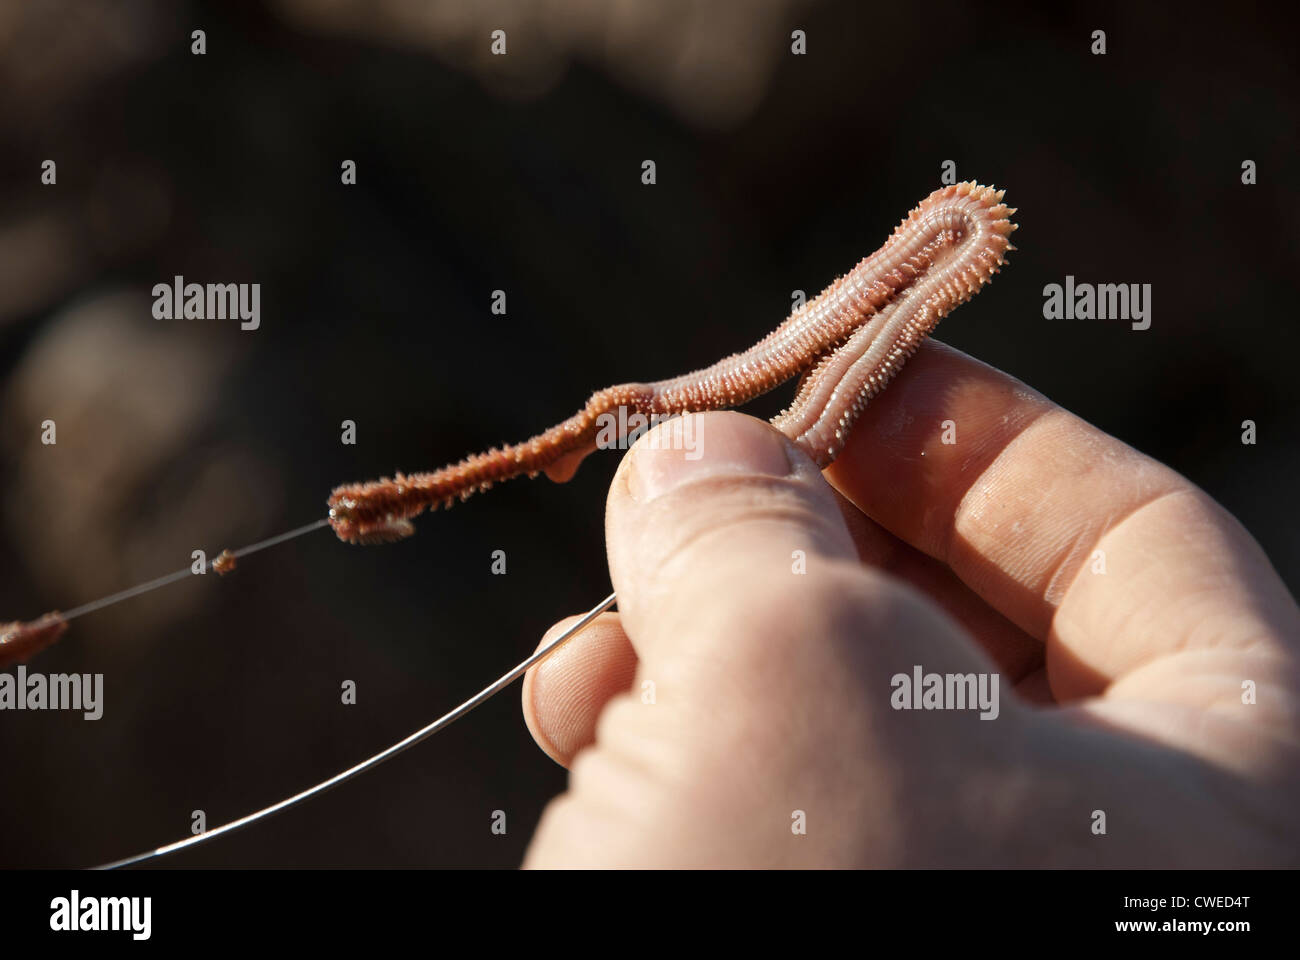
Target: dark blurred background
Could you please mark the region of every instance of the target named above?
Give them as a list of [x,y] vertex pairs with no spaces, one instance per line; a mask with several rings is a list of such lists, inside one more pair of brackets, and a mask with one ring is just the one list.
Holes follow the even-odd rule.
[[[552,0],[538,3],[291,0],[265,3],[41,0],[0,6],[0,620],[67,608],[188,565],[191,550],[239,546],[318,518],[335,483],[436,467],[478,448],[528,437],[574,411],[595,387],[679,374],[751,344],[786,316],[795,287],[813,294],[878,245],[953,160],[959,177],[1004,186],[1019,211],[1018,251],[993,287],[943,324],[941,338],[1005,370],[1200,484],[1244,521],[1294,590],[1300,579],[1296,490],[1298,381],[1295,33],[1238,3],[1214,15],[1115,3],[1074,11],[1008,3],[984,10],[916,4]],[[214,826],[334,773],[429,721],[523,658],[554,619],[587,608],[607,592],[601,515],[615,454],[592,458],[569,485],[519,481],[419,522],[415,538],[386,548],[347,548],[324,531],[244,560],[234,576],[195,578],[83,618],[31,669],[105,673],[105,714],[95,723],[71,713],[0,713],[0,865],[86,866],[186,836],[195,808]],[[513,866],[565,773],[531,744],[514,688],[447,732],[356,782],[246,831],[162,862],[167,865]],[[1069,273],[1081,281],[1153,284],[1153,327],[1137,334],[1123,321],[1044,321],[1042,287]],[[235,321],[153,320],[150,289],[179,273],[192,282],[260,282],[262,329],[243,334]],[[508,55],[489,55],[490,32],[507,30]],[[340,445],[342,420],[357,421],[358,445]],[[39,444],[43,419],[57,421],[57,446]],[[507,291],[508,315],[489,313],[492,290]],[[1242,420],[1258,422],[1258,445],[1240,444]],[[807,55],[791,55],[791,29],[807,31]],[[1106,30],[1108,55],[1090,55],[1092,30]],[[1244,159],[1258,163],[1258,186],[1239,183]],[[642,160],[657,161],[658,185],[641,185]],[[58,185],[40,185],[44,159],[57,161]],[[191,30],[206,30],[207,55],[191,55]],[[342,681],[358,684],[357,706],[340,705]],[[507,835],[489,832],[492,810],[507,811]],[[788,397],[785,390],[752,408],[768,416]],[[357,162],[357,186],[339,183],[345,159]],[[490,573],[495,549],[507,551],[508,575]]]

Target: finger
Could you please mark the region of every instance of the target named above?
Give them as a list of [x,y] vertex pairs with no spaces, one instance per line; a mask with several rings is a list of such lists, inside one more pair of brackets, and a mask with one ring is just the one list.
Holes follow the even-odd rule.
[[[949,567],[900,540],[864,514],[837,491],[833,492],[861,562],[886,571],[911,585],[933,600],[969,632],[1012,683],[1017,685],[1032,673],[1041,672],[1044,664],[1043,645],[1000,614],[957,577]],[[1046,702],[1052,699],[1037,686],[1023,690],[1016,690],[1036,702]]]
[[[559,764],[568,767],[576,753],[594,741],[596,725],[601,712],[612,697],[629,689],[636,674],[637,658],[616,613],[606,613],[525,674],[522,695],[524,716],[529,731],[541,749]],[[543,646],[581,617],[573,616],[561,621],[549,629],[538,646]]]
[[949,566],[964,583],[1027,633],[1044,641],[1052,690],[1063,699],[1098,693],[1128,671],[1155,658],[1185,649],[1276,644],[1293,630],[1297,609],[1258,546],[1233,518],[1181,476],[1080,420],[1010,377],[932,340],[860,418],[843,453],[826,471],[831,482],[858,507],[904,541]]

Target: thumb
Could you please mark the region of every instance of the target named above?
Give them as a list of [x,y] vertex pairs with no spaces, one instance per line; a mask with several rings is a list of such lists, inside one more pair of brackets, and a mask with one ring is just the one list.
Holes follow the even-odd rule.
[[684,415],[657,427],[633,446],[614,479],[607,504],[606,537],[612,581],[618,593],[621,623],[644,669],[667,665],[692,668],[708,683],[717,682],[719,664],[729,677],[728,686],[745,696],[746,670],[780,675],[791,685],[803,671],[790,666],[792,660],[822,674],[802,678],[825,692],[832,683],[856,684],[857,697],[889,710],[890,678],[920,663],[944,670],[987,670],[990,664],[968,635],[929,598],[881,571],[863,566],[832,489],[812,460],[769,424],[735,412]]
[[[611,574],[619,599],[620,623],[638,658],[633,694],[611,698],[588,747],[573,761],[569,791],[548,808],[529,852],[529,864],[839,865],[896,862],[905,848],[898,845],[944,824],[957,773],[974,762],[973,742],[992,726],[952,712],[904,713],[891,709],[891,677],[919,663],[941,670],[988,669],[971,640],[938,607],[912,588],[862,564],[832,491],[812,461],[766,422],[723,412],[686,416],[661,425],[641,439],[622,461],[608,498],[606,532]],[[792,816],[822,825],[816,832],[792,831]],[[941,751],[963,762],[934,763]]]
[[606,537],[610,568],[623,625],[643,663],[684,653],[683,642],[716,633],[723,624],[709,622],[758,597],[786,596],[808,584],[808,570],[822,571],[829,566],[856,565],[856,551],[832,491],[813,462],[773,426],[733,411],[686,415],[659,425],[639,440],[623,460],[611,486],[606,513]]
[[815,697],[827,705],[839,696],[855,701],[856,711],[892,729],[897,719],[891,697],[895,677],[916,671],[963,674],[996,668],[970,636],[928,597],[907,584],[862,563],[833,491],[812,460],[770,424],[731,411],[683,416],[656,427],[633,447],[616,474],[607,503],[606,537],[612,581],[618,595],[621,624],[640,661],[642,677],[669,676],[704,684],[713,697],[735,694],[738,702],[777,695]]

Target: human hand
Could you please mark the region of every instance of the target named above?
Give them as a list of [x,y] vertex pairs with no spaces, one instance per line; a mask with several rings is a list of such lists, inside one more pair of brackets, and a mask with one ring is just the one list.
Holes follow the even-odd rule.
[[[931,340],[860,419],[844,452],[823,476],[806,456],[763,422],[730,412],[701,415],[699,460],[640,441],[624,459],[611,487],[607,515],[608,555],[620,605],[529,673],[523,691],[525,718],[540,746],[572,772],[568,791],[550,803],[527,854],[527,866],[847,867],[852,866],[1295,866],[1300,847],[1300,611],[1257,544],[1229,514],[1181,476],[1088,425],[1004,374]],[[998,709],[898,710],[895,677],[919,666],[927,674],[998,674]],[[956,443],[941,443],[946,420],[955,423]],[[680,420],[656,429],[680,437]]]

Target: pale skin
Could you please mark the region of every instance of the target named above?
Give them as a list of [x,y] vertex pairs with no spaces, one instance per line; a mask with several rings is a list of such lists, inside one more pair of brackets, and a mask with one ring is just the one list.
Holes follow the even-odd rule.
[[[527,853],[526,866],[775,867],[1296,866],[1300,849],[1300,610],[1257,544],[1231,515],[1183,477],[1073,416],[1010,377],[931,340],[862,415],[841,455],[824,473],[770,425],[736,413],[699,414],[700,459],[640,442],[626,455],[612,483],[607,506],[607,545],[619,613],[607,615],[527,675],[522,695],[526,722],[542,749],[570,770],[569,789],[548,806]],[[915,666],[942,673],[997,672],[1001,680],[1000,715],[985,722],[973,711],[892,709],[890,677]],[[940,442],[949,419],[957,442]],[[800,810],[807,833],[793,831]]]

